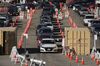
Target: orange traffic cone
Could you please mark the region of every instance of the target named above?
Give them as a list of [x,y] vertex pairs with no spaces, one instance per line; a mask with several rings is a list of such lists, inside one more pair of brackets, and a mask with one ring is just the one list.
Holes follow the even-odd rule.
[[79,60],[77,55],[75,61],[77,63],[78,63],[78,59]]
[[96,63],[96,65],[99,65],[99,60],[97,58]]
[[85,65],[84,60],[82,57],[81,64],[84,65],[84,63]]
[[96,60],[95,59],[95,55],[93,53],[91,57],[92,61]]
[[28,61],[26,59],[25,66],[28,66]]
[[72,60],[73,59],[72,54],[71,52],[70,56],[70,60]]

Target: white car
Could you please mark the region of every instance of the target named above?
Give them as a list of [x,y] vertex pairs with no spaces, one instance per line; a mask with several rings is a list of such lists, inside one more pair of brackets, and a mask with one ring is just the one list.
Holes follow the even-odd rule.
[[58,49],[57,44],[56,44],[54,39],[52,38],[44,38],[41,40],[40,47],[40,52],[57,52]]
[[85,14],[83,21],[84,21],[84,25],[88,25],[89,23],[89,21],[94,20],[94,16],[91,14],[87,14],[86,16]]

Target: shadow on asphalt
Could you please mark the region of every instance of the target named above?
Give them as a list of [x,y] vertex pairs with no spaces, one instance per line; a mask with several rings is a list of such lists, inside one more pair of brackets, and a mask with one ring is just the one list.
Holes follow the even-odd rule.
[[[30,54],[37,53],[41,53],[39,48],[26,48],[26,49]],[[22,48],[18,49],[19,54],[21,54],[25,53],[25,48]],[[45,52],[48,53],[61,53],[63,51],[60,49],[59,48],[58,52]],[[42,51],[42,53],[43,53],[43,52]]]

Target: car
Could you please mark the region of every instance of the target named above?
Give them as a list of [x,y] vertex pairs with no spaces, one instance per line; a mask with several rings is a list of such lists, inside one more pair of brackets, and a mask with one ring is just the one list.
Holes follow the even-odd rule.
[[57,35],[53,35],[53,39],[54,38],[56,42],[62,42],[62,38],[61,34],[55,34]]
[[51,35],[40,35],[42,36],[38,36],[37,39],[38,40],[40,41],[44,38],[53,38],[53,36]]
[[12,16],[11,16],[7,13],[0,13],[0,27],[6,27],[10,26],[10,23],[14,22],[12,20]]
[[97,23],[92,23],[90,28],[92,33],[97,34],[99,37],[100,35],[100,22],[95,22]]
[[40,48],[40,52],[57,52],[58,50],[57,44],[56,44],[54,39],[52,38],[45,38],[41,40],[39,48]]
[[51,35],[40,35],[42,36],[37,36],[37,40],[38,46],[39,48],[39,43],[40,43],[42,39],[47,38],[53,38],[53,36]]
[[44,19],[46,20],[42,20],[41,19],[40,24],[51,23],[51,20]]
[[[52,23],[55,27],[56,26],[59,24],[55,21],[52,21]],[[63,23],[59,22],[60,25],[63,25]]]
[[54,27],[53,26],[51,22],[43,22],[43,26],[44,25],[52,30],[53,30]]
[[37,33],[37,36],[46,35],[53,35],[53,30],[52,32],[51,28],[47,27],[43,27],[39,29]]
[[86,15],[85,15],[83,19],[84,25],[88,25],[89,21],[94,20],[95,19],[93,14],[88,14]]
[[88,23],[88,27],[90,28],[93,24],[100,23],[100,20],[98,19],[92,19],[94,20],[90,20]]
[[50,16],[42,16],[40,19],[40,21],[45,20],[51,21],[51,20]]
[[19,15],[19,11],[17,6],[16,5],[12,5],[8,7],[8,13],[12,16],[18,16]]
[[89,13],[87,9],[85,8],[81,8],[78,12],[80,16],[83,16]]
[[36,36],[37,34],[38,33],[40,28],[45,27],[45,25],[41,24],[39,24],[36,28]]
[[79,4],[74,4],[73,6],[73,10],[76,11],[80,10],[83,6]]

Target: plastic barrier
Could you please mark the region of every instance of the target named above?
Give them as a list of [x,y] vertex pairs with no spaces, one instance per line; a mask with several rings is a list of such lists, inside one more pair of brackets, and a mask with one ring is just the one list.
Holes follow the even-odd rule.
[[46,62],[42,60],[32,59],[30,59],[31,63],[30,62],[30,66],[33,66],[34,63],[34,65],[37,64],[40,66],[45,66]]
[[[28,33],[30,26],[32,22],[32,15],[35,11],[36,10],[31,10],[30,17],[30,18],[27,23],[27,24],[23,33],[24,34]],[[23,39],[24,38],[23,35],[22,35],[18,43],[18,48],[21,48],[22,47]]]
[[16,60],[17,54],[19,54],[17,50],[17,47],[15,46],[13,46],[11,52],[10,56],[11,60],[12,61]]
[[82,57],[81,64],[84,65],[85,64],[84,59]]
[[67,14],[64,16],[68,17],[67,21],[70,26],[74,28],[77,28],[77,24],[76,26],[75,22],[73,22],[72,18],[69,16],[70,14],[69,10],[68,12],[68,7],[67,10],[65,14]]
[[10,55],[11,61],[13,61],[16,65],[16,63],[20,63],[20,66],[23,66],[24,63],[25,66],[29,66],[28,65],[30,62],[30,66],[33,66],[33,64],[38,64],[38,66],[43,66],[47,63],[45,61],[41,60],[33,59],[29,58],[29,60],[28,60],[26,55],[20,55],[17,50],[17,47],[15,46],[11,48],[13,49],[12,50]]

